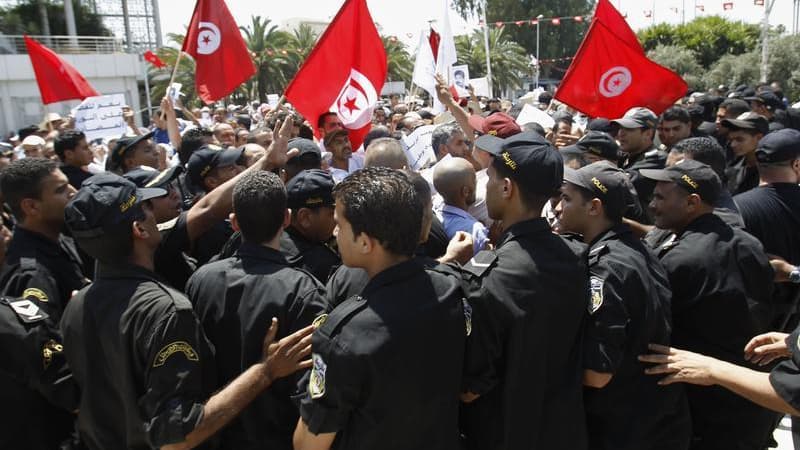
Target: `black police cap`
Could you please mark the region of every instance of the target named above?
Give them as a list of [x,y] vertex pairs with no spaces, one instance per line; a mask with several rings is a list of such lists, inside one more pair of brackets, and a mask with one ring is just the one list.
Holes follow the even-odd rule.
[[599,131],[589,131],[579,139],[576,145],[584,149],[588,152],[592,153],[602,158],[615,161],[619,158],[619,146],[615,140],[607,133]]
[[192,153],[187,163],[187,175],[192,184],[197,187],[203,187],[203,180],[212,169],[219,167],[225,167],[235,164],[242,156],[244,152],[244,147],[223,149],[214,145],[204,145]]
[[111,157],[113,164],[120,165],[124,157],[128,151],[136,147],[137,144],[148,139],[152,138],[156,131],[152,131],[143,135],[133,136],[124,136],[117,139],[115,146],[111,153]]
[[756,157],[758,162],[764,164],[775,163],[794,160],[800,153],[800,131],[794,129],[786,128],[780,130],[774,131],[767,134],[760,140],[756,152]]
[[65,220],[66,224],[74,236],[79,239],[86,238],[99,238],[127,221],[132,221],[137,217],[138,205],[147,200],[167,195],[167,191],[159,188],[139,188],[131,181],[113,173],[107,172],[92,176],[83,182],[81,187],[65,208]]
[[719,177],[710,166],[695,160],[683,159],[671,167],[664,169],[641,169],[640,174],[646,178],[658,181],[669,182],[675,183],[683,189],[690,193],[698,194],[706,204],[712,205],[718,199],[721,189],[721,183]]
[[751,111],[740,114],[736,119],[725,119],[720,122],[723,127],[735,130],[753,130],[765,135],[769,132],[769,121],[763,116]]
[[309,139],[301,138],[295,138],[288,141],[288,150],[298,149],[299,154],[289,160],[290,162],[305,155],[314,155],[321,159],[321,151],[318,145],[313,141]]
[[122,176],[131,181],[139,187],[142,188],[162,188],[166,189],[171,182],[178,177],[178,176],[184,169],[180,166],[174,166],[161,172],[139,168],[127,172]]
[[612,216],[622,216],[627,208],[629,191],[627,177],[624,171],[609,161],[599,161],[576,170],[564,168],[564,181],[583,188],[591,192],[595,197],[600,199],[607,210],[615,212]]
[[560,153],[551,143],[535,132],[524,132],[502,139],[489,135],[482,136],[476,141],[475,145],[493,155],[496,162],[505,167],[513,180],[527,191],[542,195],[550,195],[561,186],[563,178],[563,159]]
[[331,175],[327,171],[319,169],[308,169],[300,172],[288,182],[286,186],[287,194],[287,203],[288,207],[296,209],[303,208],[312,208],[324,206],[333,206],[335,202],[333,196],[334,181]]
[[777,96],[774,92],[766,90],[759,92],[752,96],[748,96],[743,99],[749,101],[755,101],[759,102],[763,104],[771,110],[778,109],[783,109],[784,105],[782,101]]

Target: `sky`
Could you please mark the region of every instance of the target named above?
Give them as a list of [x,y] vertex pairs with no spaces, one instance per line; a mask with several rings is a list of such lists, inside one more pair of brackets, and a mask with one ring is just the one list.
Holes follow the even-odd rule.
[[[684,4],[686,21],[692,20],[697,15],[720,15],[733,20],[740,20],[750,23],[761,23],[765,7],[755,5],[753,0],[612,0],[612,4],[627,15],[629,23],[635,30],[646,27],[655,22],[681,23]],[[409,50],[413,53],[419,40],[419,33],[428,27],[428,21],[439,19],[443,16],[444,0],[366,0],[373,18],[380,25],[383,34],[395,36],[409,46]],[[250,15],[260,15],[279,25],[287,19],[296,18],[326,21],[332,20],[344,0],[290,0],[286,1],[266,0],[225,0],[237,23],[244,25],[250,23]],[[183,33],[191,18],[195,0],[158,0],[163,33]],[[793,0],[776,0],[770,19],[770,25],[783,24],[787,30],[791,30]],[[479,24],[477,18],[466,21],[451,10],[450,18],[453,34],[467,34]],[[723,11],[723,2],[734,2],[733,10]],[[507,17],[505,21],[529,20],[529,17]],[[646,17],[645,11],[655,11],[651,18]],[[694,8],[695,4],[704,6],[704,12]]]

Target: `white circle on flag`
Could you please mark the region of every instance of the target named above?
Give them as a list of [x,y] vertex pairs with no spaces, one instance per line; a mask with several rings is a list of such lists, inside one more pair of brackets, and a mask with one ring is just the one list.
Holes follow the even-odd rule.
[[197,54],[208,55],[213,54],[219,47],[221,43],[221,34],[219,28],[214,23],[208,22],[200,22],[198,26],[199,31],[197,39]]
[[632,84],[632,75],[629,69],[623,66],[616,66],[605,72],[601,77],[599,85],[600,94],[608,98],[619,96]]
[[331,107],[331,111],[336,112],[345,127],[349,129],[359,129],[371,122],[373,110],[378,98],[377,93],[373,85],[367,77],[355,69],[351,69],[350,75],[343,86],[338,97]]

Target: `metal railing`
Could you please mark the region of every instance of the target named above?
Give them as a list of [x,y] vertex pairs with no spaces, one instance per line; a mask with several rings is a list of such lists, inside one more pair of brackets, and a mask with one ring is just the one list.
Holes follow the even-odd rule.
[[[98,36],[29,36],[60,54],[86,54],[109,53],[121,53],[125,52],[125,47],[122,39],[114,37]],[[23,37],[22,35],[8,35],[0,34],[0,54],[26,54],[27,52]]]

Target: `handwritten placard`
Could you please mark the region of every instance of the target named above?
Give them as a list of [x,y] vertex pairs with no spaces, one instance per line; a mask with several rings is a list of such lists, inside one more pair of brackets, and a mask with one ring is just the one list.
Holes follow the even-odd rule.
[[402,139],[402,145],[410,166],[414,170],[419,170],[430,162],[435,162],[436,158],[435,153],[432,147],[432,133],[436,127],[433,125],[425,125],[417,128],[410,134]]
[[74,114],[75,120],[75,127],[86,134],[87,140],[90,141],[100,138],[111,137],[120,137],[127,131],[127,125],[123,117],[123,112],[122,107],[125,103],[124,94],[113,94],[86,98],[75,110]]

